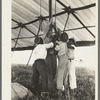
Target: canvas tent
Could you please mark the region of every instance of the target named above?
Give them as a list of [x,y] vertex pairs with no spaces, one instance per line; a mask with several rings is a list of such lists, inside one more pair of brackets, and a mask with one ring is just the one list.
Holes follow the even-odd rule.
[[[52,9],[53,22],[57,21],[56,22],[57,27],[62,31],[65,29],[65,30],[69,36],[69,38],[75,38],[77,45],[75,46],[87,46],[94,45],[97,37],[96,36],[96,0],[52,0]],[[19,50],[31,50],[33,47],[34,43],[34,39],[38,32],[39,26],[39,16],[42,15],[44,19],[49,20],[50,10],[50,0],[12,0],[12,36],[11,40],[12,46],[12,51]],[[68,20],[66,26],[66,28],[65,25],[67,18]],[[44,33],[40,32],[39,33],[40,36]],[[68,17],[68,13],[70,13],[69,15],[69,19]]]

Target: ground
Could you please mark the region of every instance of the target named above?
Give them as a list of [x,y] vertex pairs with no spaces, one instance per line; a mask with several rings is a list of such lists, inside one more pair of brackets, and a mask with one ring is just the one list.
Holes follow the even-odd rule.
[[[77,84],[77,89],[75,89],[74,96],[75,94],[75,99],[73,100],[95,100],[95,71],[89,69],[85,67],[84,68],[78,67],[76,67]],[[32,67],[31,66],[25,67],[25,65],[12,65],[11,71],[12,73],[12,77],[11,81],[13,82],[17,82],[24,85],[24,86],[28,87],[29,86],[30,88],[31,84],[32,71]],[[65,100],[63,97],[58,100],[64,100]],[[59,99],[49,99],[47,100],[57,100]],[[37,98],[36,100],[38,100]]]

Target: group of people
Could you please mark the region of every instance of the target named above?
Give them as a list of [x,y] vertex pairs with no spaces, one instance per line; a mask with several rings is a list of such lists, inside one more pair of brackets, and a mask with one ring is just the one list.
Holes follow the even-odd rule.
[[[48,71],[50,74],[54,74],[52,79],[49,79],[51,80],[53,84],[54,80],[57,80],[55,81],[56,85],[56,90],[59,91],[63,92],[65,91],[65,87],[68,86],[68,78],[69,80],[70,86],[70,90],[73,91],[74,91],[74,90],[77,86],[76,87],[76,82],[75,67],[73,63],[74,63],[74,57],[75,45],[75,41],[74,39],[70,39],[68,38],[68,34],[64,32],[62,32],[59,36],[58,38],[56,35],[52,35],[52,38],[50,42],[48,43],[44,43],[43,39],[40,37],[36,37],[34,41],[35,43],[35,47],[33,51],[33,53],[31,59],[33,62],[33,70],[32,81],[32,85],[34,93],[35,95],[38,90],[39,80],[40,76],[41,78],[41,86],[42,84],[41,88],[42,92],[46,92],[50,91],[48,89]],[[55,67],[53,71],[54,71],[54,73],[50,73],[48,69],[50,68],[48,67],[50,63],[48,65],[48,61],[46,61],[48,58],[48,54],[50,50],[50,49],[56,52],[55,55],[55,60],[53,59],[50,60],[56,61]]]

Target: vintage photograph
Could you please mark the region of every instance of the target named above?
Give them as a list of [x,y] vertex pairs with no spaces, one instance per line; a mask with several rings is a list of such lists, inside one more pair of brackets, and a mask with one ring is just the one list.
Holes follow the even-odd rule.
[[97,53],[97,44],[98,40],[97,25],[97,0],[12,0],[11,3],[11,100],[97,100],[96,95],[97,97],[97,67],[98,69],[97,62],[98,58]]

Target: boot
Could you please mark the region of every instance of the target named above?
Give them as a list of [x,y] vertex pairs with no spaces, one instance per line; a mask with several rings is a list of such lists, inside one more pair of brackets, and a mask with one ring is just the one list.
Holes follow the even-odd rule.
[[74,97],[74,89],[70,89],[70,100],[75,100]]

